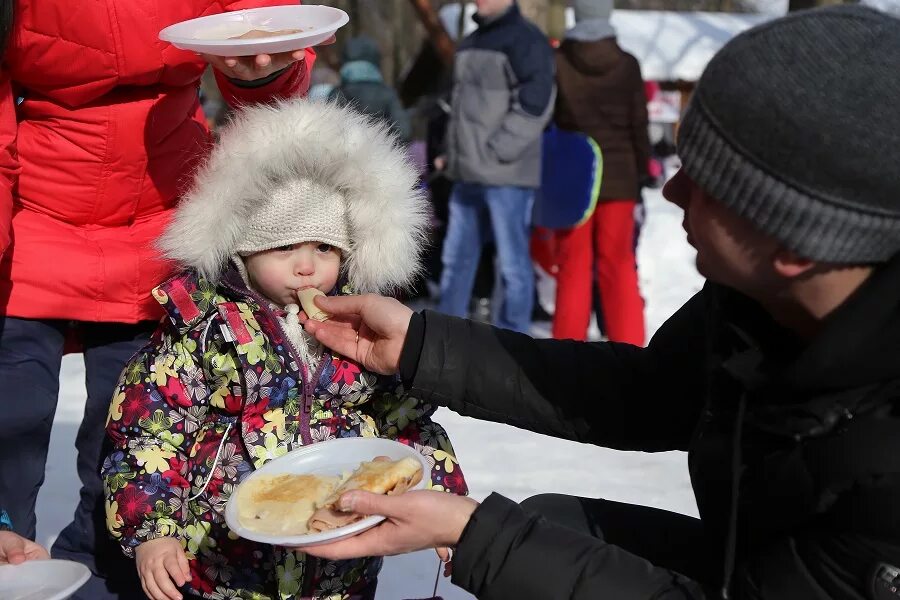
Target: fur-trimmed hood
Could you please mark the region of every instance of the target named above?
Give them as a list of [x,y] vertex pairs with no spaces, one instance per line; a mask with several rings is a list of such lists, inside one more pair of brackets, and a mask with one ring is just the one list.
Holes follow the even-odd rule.
[[383,122],[375,121],[349,107],[303,99],[297,99],[266,105],[258,105],[241,109],[225,129],[205,165],[200,168],[193,185],[176,210],[175,216],[157,244],[165,256],[197,271],[208,280],[215,282],[241,241],[246,226],[275,190],[293,180],[308,180],[341,193],[346,200],[346,211],[351,247],[342,261],[350,284],[356,291],[383,293],[408,286],[419,269],[427,222],[427,201],[418,184],[418,176],[408,156]]

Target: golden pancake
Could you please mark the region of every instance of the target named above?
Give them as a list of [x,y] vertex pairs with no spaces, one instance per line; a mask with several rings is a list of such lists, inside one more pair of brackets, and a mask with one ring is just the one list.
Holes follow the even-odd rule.
[[397,495],[405,492],[422,480],[422,467],[420,462],[408,456],[398,461],[392,461],[384,457],[378,457],[374,461],[361,463],[357,470],[346,479],[324,501],[319,509],[310,516],[308,529],[312,532],[319,532],[347,525],[364,518],[364,516],[337,510],[336,503],[342,494],[348,491],[357,489],[377,494]]
[[308,532],[307,523],[314,512],[340,483],[342,478],[314,475],[285,475],[261,475],[249,479],[238,487],[238,517],[241,524],[248,529],[267,534],[290,535],[301,535]]
[[298,298],[303,309],[309,318],[318,321],[326,321],[332,316],[315,305],[314,298],[318,296],[326,296],[323,292],[315,288],[305,288],[297,292]]

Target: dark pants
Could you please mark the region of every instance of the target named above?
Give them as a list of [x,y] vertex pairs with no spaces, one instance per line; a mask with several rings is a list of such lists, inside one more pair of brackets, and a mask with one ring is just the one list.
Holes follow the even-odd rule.
[[526,511],[539,514],[550,521],[606,541],[648,561],[656,566],[679,573],[702,584],[715,585],[721,578],[722,559],[716,560],[699,519],[659,509],[604,500],[554,494],[543,494],[525,500],[521,505]]
[[[156,323],[147,322],[135,325],[112,323],[82,323],[74,324],[83,347],[86,373],[87,402],[76,440],[78,474],[81,482],[80,499],[72,521],[60,534],[51,550],[53,557],[77,561],[89,567],[94,575],[73,599],[143,598],[133,561],[126,559],[106,532],[103,485],[99,473],[105,453],[105,423],[111,398],[120,373],[131,356],[146,342]],[[35,535],[35,505],[39,489],[43,482],[52,426],[58,398],[60,366],[66,334],[73,325],[68,321],[7,318],[0,319],[0,400],[4,414],[0,422],[0,505],[9,512],[16,531],[32,539]]]

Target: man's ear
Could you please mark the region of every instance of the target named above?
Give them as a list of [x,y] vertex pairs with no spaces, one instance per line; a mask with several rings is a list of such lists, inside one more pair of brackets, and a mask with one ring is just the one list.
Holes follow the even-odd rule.
[[792,251],[782,246],[777,249],[773,257],[773,266],[777,273],[783,277],[788,278],[795,278],[799,277],[813,269],[816,265],[815,261],[804,258]]

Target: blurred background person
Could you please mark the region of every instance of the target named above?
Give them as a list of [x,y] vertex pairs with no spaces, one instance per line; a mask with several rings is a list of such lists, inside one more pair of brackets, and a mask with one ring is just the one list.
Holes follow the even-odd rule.
[[552,115],[554,92],[552,49],[543,33],[521,15],[518,5],[511,0],[477,0],[476,30],[459,44],[455,58],[454,81],[447,137],[447,156],[436,159],[435,166],[440,170],[445,168],[454,185],[449,204],[449,221],[443,249],[439,310],[450,315],[467,316],[482,248],[491,233],[495,242],[502,285],[502,303],[493,311],[493,321],[497,326],[523,332],[529,331],[534,298],[534,273],[529,252],[529,238],[535,189],[540,183],[541,133]]
[[340,83],[331,93],[329,97],[343,103],[350,103],[364,113],[385,121],[404,142],[409,142],[411,135],[411,125],[409,115],[402,105],[395,89],[385,83],[381,70],[381,53],[375,40],[365,35],[361,35],[349,40],[344,47],[340,72]]
[[603,173],[596,210],[590,220],[581,226],[556,232],[557,291],[553,330],[554,338],[586,340],[590,319],[594,268],[603,318],[603,326],[608,339],[640,345],[645,342],[644,304],[639,291],[635,250],[635,218],[640,188],[649,181],[650,148],[645,88],[637,60],[618,46],[614,29],[609,20],[613,5],[612,0],[575,0],[574,7],[576,25],[568,31],[556,54],[558,93],[554,118],[559,128],[585,133],[597,142],[603,154]]

